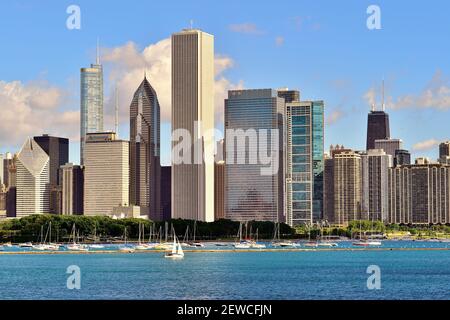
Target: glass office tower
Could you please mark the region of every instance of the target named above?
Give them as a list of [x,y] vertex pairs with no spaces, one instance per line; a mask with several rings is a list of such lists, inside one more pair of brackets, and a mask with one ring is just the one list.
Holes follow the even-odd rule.
[[97,64],[91,64],[91,68],[81,68],[80,85],[80,162],[83,166],[84,158],[85,137],[89,133],[103,132],[103,76],[102,65],[100,65],[97,58]]
[[287,173],[286,180],[286,206],[287,222],[290,226],[305,224],[310,224],[314,221],[322,219],[323,195],[323,181],[324,159],[323,153],[324,147],[324,122],[323,118],[324,106],[323,101],[299,101],[286,104],[287,127],[287,156],[286,169]]
[[[226,135],[225,139],[226,153],[225,178],[225,218],[237,221],[248,221],[252,220],[285,222],[284,209],[284,160],[285,156],[283,127],[285,118],[284,99],[277,96],[277,91],[270,89],[256,89],[254,90],[233,90],[228,92],[228,97],[225,101],[225,123]],[[272,152],[279,154],[277,171],[270,174],[262,174],[261,170],[270,166],[259,161],[262,153],[268,155]],[[278,129],[278,146],[270,139]],[[238,163],[238,155],[245,155],[245,163]],[[236,136],[232,137],[229,130],[234,130]],[[251,154],[255,157],[257,161],[251,161]],[[260,134],[265,131],[266,136]]]

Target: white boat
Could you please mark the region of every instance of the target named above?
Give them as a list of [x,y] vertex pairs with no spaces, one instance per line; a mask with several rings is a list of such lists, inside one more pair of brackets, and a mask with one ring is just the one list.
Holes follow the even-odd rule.
[[20,243],[18,246],[21,248],[32,248],[33,246],[32,242],[27,242],[25,243]]
[[[85,245],[76,242],[76,227],[74,222],[72,229],[72,232],[71,237],[73,241],[72,244],[66,246],[66,247],[69,251],[73,251],[84,252],[89,251],[89,247]],[[79,239],[79,236],[78,237]],[[70,242],[70,239],[69,240]]]
[[258,232],[259,234],[258,230],[259,231],[257,228],[256,233],[256,237],[255,241],[251,241],[250,246],[252,248],[257,249],[261,249],[266,248],[266,245],[264,244],[258,243],[258,237],[259,239]]
[[90,247],[88,248],[95,249],[102,249],[106,247],[103,245],[97,244],[93,244],[88,246]]
[[337,247],[338,245],[337,243],[325,241],[322,241],[316,244],[319,246],[324,247]]
[[368,241],[369,246],[381,246],[382,244],[382,242],[380,241],[375,241],[372,240]]
[[296,245],[293,242],[289,241],[281,241],[283,242],[279,242],[278,245],[278,246],[283,247],[293,247]]
[[3,243],[3,247],[12,247],[12,243],[10,242],[6,242],[8,243]]
[[131,253],[135,252],[135,247],[127,244],[127,229],[125,226],[124,233],[124,241],[125,243],[123,247],[122,245],[119,249],[120,252]]
[[139,223],[139,238],[138,243],[135,247],[134,246],[135,250],[140,250],[140,251],[144,250],[148,250],[152,248],[149,245],[149,244],[144,243],[141,241],[144,237],[144,225],[141,223]]
[[175,233],[174,234],[174,240],[171,252],[167,252],[164,257],[166,258],[175,259],[183,259],[184,257],[184,253],[181,245],[177,239]]
[[250,243],[246,241],[243,241],[242,236],[242,227],[243,225],[241,221],[240,223],[238,233],[239,238],[239,242],[237,242],[232,246],[237,249],[250,249]]

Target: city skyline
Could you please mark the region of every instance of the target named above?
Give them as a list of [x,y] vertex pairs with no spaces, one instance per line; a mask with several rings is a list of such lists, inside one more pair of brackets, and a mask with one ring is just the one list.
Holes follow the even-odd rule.
[[[0,96],[6,109],[11,102],[5,94],[7,89],[18,95],[20,103],[11,108],[22,120],[11,134],[11,124],[4,125],[0,132],[0,153],[17,152],[25,138],[46,133],[71,139],[71,162],[78,163],[79,135],[78,130],[79,106],[77,85],[79,68],[95,61],[96,38],[100,37],[101,60],[105,63],[105,129],[113,129],[113,83],[123,74],[128,81],[119,83],[121,118],[120,132],[129,132],[126,122],[128,105],[133,91],[140,82],[134,80],[138,73],[142,78],[143,66],[148,65],[151,82],[168,82],[163,70],[159,79],[154,67],[158,62],[164,66],[171,32],[186,27],[192,18],[195,26],[216,35],[216,65],[222,66],[215,83],[226,89],[241,86],[245,88],[275,88],[285,86],[305,92],[304,99],[324,99],[327,103],[326,118],[325,149],[331,144],[343,144],[355,150],[364,150],[365,139],[345,130],[351,124],[356,124],[355,131],[365,132],[365,120],[372,101],[376,95],[379,109],[381,98],[381,79],[386,78],[386,111],[390,114],[391,136],[402,138],[406,149],[411,150],[413,158],[420,156],[436,158],[438,142],[447,140],[444,121],[447,108],[445,89],[448,63],[444,58],[445,44],[438,42],[441,26],[441,10],[430,8],[420,13],[434,18],[425,26],[415,26],[412,22],[402,25],[393,18],[397,12],[413,19],[421,8],[411,3],[405,11],[400,5],[381,1],[383,25],[381,30],[370,31],[366,27],[366,5],[353,3],[342,6],[327,3],[327,8],[336,6],[335,10],[320,11],[318,5],[287,2],[292,8],[292,17],[277,13],[270,17],[272,28],[268,31],[261,17],[265,15],[264,9],[258,9],[261,15],[246,16],[250,5],[242,3],[242,13],[232,17],[230,8],[237,6],[236,1],[228,8],[221,4],[225,20],[219,23],[199,10],[200,3],[172,17],[165,27],[159,24],[134,22],[112,40],[104,28],[119,28],[106,22],[106,16],[99,11],[101,5],[80,1],[80,7],[84,18],[80,32],[66,30],[63,25],[49,37],[63,44],[60,49],[49,53],[51,46],[36,45],[35,52],[37,58],[32,61],[21,59],[21,64],[5,65],[0,85]],[[33,23],[40,15],[48,18],[46,22],[50,25],[60,23],[60,14],[66,7],[62,5],[43,12],[33,2],[24,2],[23,6],[2,4],[6,10]],[[162,119],[162,141],[166,141],[170,130],[167,90],[155,89],[161,97]],[[423,52],[423,61],[417,61],[409,51],[417,53],[415,42],[411,41],[411,33],[425,44],[433,43],[436,50]],[[2,53],[4,61],[20,58],[21,44],[7,36],[10,46],[8,52]],[[170,144],[164,143],[161,148],[162,164],[168,165],[170,156]],[[260,63],[274,53],[284,58],[262,68]],[[402,45],[394,52],[387,46],[393,37],[402,39]],[[303,75],[301,80],[285,71],[287,63]],[[297,44],[298,40],[318,46],[313,54],[307,53],[306,46]],[[39,28],[17,38],[29,40],[29,45],[35,45],[36,40],[30,39]],[[336,34],[343,42],[340,48],[333,47],[333,56],[327,50],[333,45]],[[227,90],[221,90],[221,97],[216,99],[216,106],[223,107],[223,94]],[[53,117],[46,117],[46,107],[56,108]],[[44,119],[36,124],[33,132],[29,131],[30,121]],[[9,16],[1,17],[10,26],[16,25]],[[123,72],[123,64],[130,66],[130,61],[135,62],[130,71]],[[341,61],[344,55],[350,55],[352,65]],[[113,13],[120,9],[117,4],[107,4]],[[105,26],[93,22],[91,15],[95,15]],[[10,111],[6,110],[4,114],[7,122],[11,122]],[[38,99],[29,99],[29,92],[38,93]],[[73,67],[61,62],[66,58],[73,62]],[[161,10],[170,4],[158,4]],[[348,32],[350,27],[354,27],[351,38]],[[261,74],[271,74],[270,78],[263,78]],[[215,120],[224,115],[220,110]],[[130,14],[140,14],[131,8]],[[405,67],[414,64],[414,70]],[[171,6],[185,7],[180,3]],[[47,40],[36,37],[45,44]],[[371,51],[363,46],[377,49]]]

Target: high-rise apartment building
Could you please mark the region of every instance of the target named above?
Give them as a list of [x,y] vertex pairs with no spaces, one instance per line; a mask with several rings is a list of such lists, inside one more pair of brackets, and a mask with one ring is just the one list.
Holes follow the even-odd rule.
[[421,164],[407,165],[399,166],[389,169],[389,215],[388,222],[399,224],[446,224],[450,223],[450,166],[441,164],[421,162]]
[[134,94],[130,107],[130,201],[131,205],[140,206],[140,215],[146,215],[153,220],[162,220],[161,211],[161,177],[160,154],[160,107],[156,92],[144,76],[144,79]]
[[395,151],[394,163],[394,167],[400,165],[407,165],[411,164],[411,155],[409,151],[408,150],[400,149]]
[[[172,147],[174,151],[172,159],[172,218],[178,218],[191,219],[210,222],[214,220],[214,136],[213,132],[214,126],[214,37],[207,33],[193,29],[187,29],[172,35],[172,128],[175,136]],[[185,149],[177,153],[178,147],[186,144],[180,144],[181,140],[191,138],[187,144],[190,150]],[[179,138],[183,134],[191,137]]]
[[439,160],[438,158],[439,163],[444,164],[450,164],[450,141],[448,141],[440,143],[439,148]]
[[362,195],[361,159],[361,155],[352,151],[344,151],[334,154],[334,158],[326,160],[325,175],[325,188],[324,192],[325,196],[325,218],[330,223],[340,225],[346,225],[351,221],[357,220],[361,218]]
[[4,178],[4,155],[2,154],[0,154],[0,188],[1,188],[3,184],[4,185],[6,186],[6,184]]
[[129,141],[117,140],[115,132],[106,132],[104,133],[91,133],[86,136],[84,175],[84,214],[89,216],[98,215],[112,215],[113,207],[125,206],[129,206]]
[[80,85],[80,162],[82,166],[84,162],[84,151],[86,135],[89,133],[102,132],[104,124],[103,89],[103,68],[99,61],[98,47],[97,50],[97,60],[95,64],[91,64],[90,68],[81,68]]
[[403,143],[401,139],[377,139],[376,138],[374,146],[375,145],[374,149],[380,149],[384,151],[386,152],[384,153],[391,155],[394,159],[396,152],[396,150],[402,150],[403,148]]
[[[279,97],[276,90],[268,89],[257,89],[253,90],[232,90],[228,92],[228,97],[225,101],[225,128],[226,132],[225,143],[226,148],[225,183],[225,217],[232,220],[241,221],[257,220],[264,221],[285,221],[284,202],[285,174],[284,170],[285,152],[285,135],[284,131],[285,113],[285,106],[284,99]],[[267,159],[268,155],[273,155]]]
[[324,160],[324,123],[323,119],[324,109],[324,105],[323,101],[307,101],[301,102],[296,102],[286,103],[286,132],[287,136],[286,165],[286,207],[287,223],[291,225],[310,224],[323,218],[323,182]]
[[389,117],[387,113],[383,111],[372,110],[368,115],[367,135],[366,150],[375,149],[375,140],[382,139],[389,139],[390,137]]
[[172,190],[171,189],[171,166],[162,166],[161,169],[161,199],[162,221],[166,221],[171,219],[171,200],[172,202],[171,194]]
[[300,101],[300,92],[297,90],[289,90],[288,88],[284,88],[282,89],[278,89],[278,96],[285,99],[285,103],[297,102]]
[[386,222],[388,218],[388,213],[389,209],[388,204],[388,170],[392,165],[392,156],[381,149],[372,149],[361,155],[362,175],[362,218],[373,221],[379,221]]
[[46,214],[50,213],[50,207],[49,203],[50,199],[50,160],[47,154],[33,138],[28,138],[22,147],[17,157],[17,162],[16,185],[17,189],[16,198],[16,211],[17,217],[22,217],[35,214]]
[[84,171],[83,167],[69,163],[67,163],[61,167],[62,183],[62,210],[61,214],[66,215],[82,215],[84,211],[83,207],[84,195]]

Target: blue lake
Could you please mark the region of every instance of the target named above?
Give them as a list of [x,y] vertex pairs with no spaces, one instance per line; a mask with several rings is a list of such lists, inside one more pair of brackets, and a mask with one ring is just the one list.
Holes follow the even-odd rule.
[[[0,255],[0,299],[207,299],[434,299],[450,299],[450,251],[415,250],[411,251],[394,250],[382,251],[369,250],[355,251],[327,251],[318,249],[305,252],[207,252],[203,253],[186,252],[184,260],[174,261],[163,258],[163,253],[112,254],[10,255]],[[413,242],[400,241],[394,242],[385,241],[383,247],[399,248],[449,247],[447,243]],[[66,285],[67,277],[66,270],[69,265],[78,265],[81,270],[81,290],[69,290]],[[381,290],[368,290],[366,284],[369,276],[366,272],[368,265],[378,265],[381,271]],[[340,247],[350,247],[351,243],[340,242]]]

